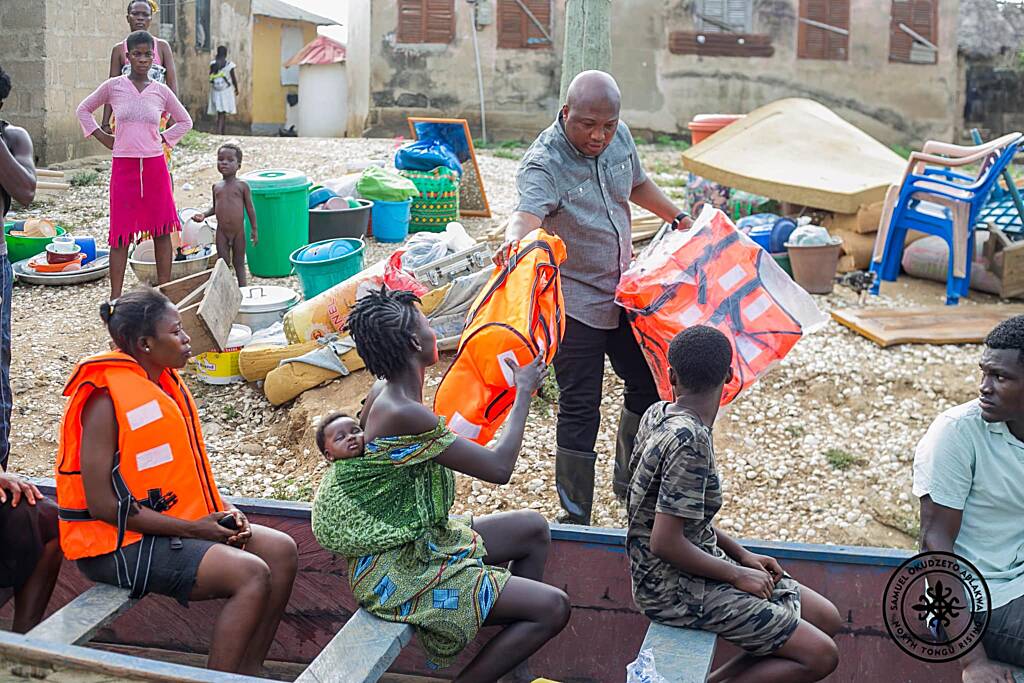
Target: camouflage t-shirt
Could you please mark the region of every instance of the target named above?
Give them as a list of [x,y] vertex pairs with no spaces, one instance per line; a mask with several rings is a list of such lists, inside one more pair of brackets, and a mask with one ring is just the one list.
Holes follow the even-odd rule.
[[642,417],[630,463],[631,482],[627,497],[629,520],[627,550],[630,559],[634,598],[641,611],[656,608],[660,614],[670,605],[695,617],[702,616],[705,578],[681,571],[658,557],[650,550],[650,540],[656,513],[670,514],[684,519],[684,535],[697,547],[717,557],[726,557],[718,545],[712,522],[722,503],[722,493],[714,456],[711,432],[694,413],[667,413],[670,403],[660,402],[651,406]]

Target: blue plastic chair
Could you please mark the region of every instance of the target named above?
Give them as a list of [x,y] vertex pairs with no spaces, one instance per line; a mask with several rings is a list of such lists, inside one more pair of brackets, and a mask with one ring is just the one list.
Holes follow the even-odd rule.
[[[949,266],[947,278],[946,305],[956,305],[960,297],[968,295],[974,248],[974,226],[1000,175],[1012,160],[1022,140],[1020,133],[1007,137],[1006,143],[979,154],[982,168],[975,177],[953,171],[949,168],[933,165],[915,173],[915,168],[920,166],[919,157],[912,156],[891,219],[880,262],[872,260],[871,271],[878,274],[871,294],[878,294],[881,280],[895,281],[900,273],[904,245],[907,231],[914,230],[942,237],[949,246]],[[968,206],[966,271],[964,277],[956,277],[954,270],[954,219],[948,203]],[[957,164],[962,164],[967,160],[961,159]]]

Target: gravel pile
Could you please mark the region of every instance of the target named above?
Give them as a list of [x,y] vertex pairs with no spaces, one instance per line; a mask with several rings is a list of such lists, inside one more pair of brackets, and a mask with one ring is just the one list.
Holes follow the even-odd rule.
[[[937,412],[973,397],[977,376],[978,346],[909,346],[883,349],[834,323],[798,344],[791,354],[721,416],[714,432],[726,496],[719,524],[743,538],[910,547],[918,528],[917,504],[909,492],[914,445]],[[363,372],[306,393],[291,405],[273,409],[255,385],[210,386],[189,380],[198,402],[214,470],[223,490],[236,495],[310,500],[324,468],[311,439],[319,415],[336,408],[354,410],[371,381]],[[107,348],[97,310],[109,291],[107,281],[71,288],[15,287],[12,379],[15,395],[11,460],[17,472],[51,476],[65,380],[78,357]],[[554,489],[555,406],[537,399],[513,482],[499,487],[461,477],[455,511],[480,514],[527,507],[553,518],[559,509]],[[348,161],[389,156],[395,140],[330,140],[243,138],[244,170],[275,167],[297,168],[315,180],[340,176]],[[46,216],[77,233],[106,238],[108,161],[91,158],[67,173],[96,175],[92,183],[36,204],[16,217]],[[622,385],[607,366],[600,435],[594,524],[612,527],[625,525],[625,514],[611,493],[612,462]],[[176,151],[174,172],[179,206],[208,207],[210,186],[215,180],[214,151],[223,138],[195,134]],[[482,151],[478,159],[494,217],[463,220],[468,230],[480,239],[514,208],[516,160],[503,149],[500,155]],[[868,299],[867,305],[898,306],[940,303],[941,286],[907,281],[888,289],[889,296]],[[647,165],[676,166],[679,153],[642,147]],[[838,288],[832,296],[815,298],[824,309],[858,304],[854,294]],[[392,247],[368,241],[367,265],[390,253]],[[435,388],[450,356],[429,374],[428,389]],[[294,277],[271,281],[298,288]]]

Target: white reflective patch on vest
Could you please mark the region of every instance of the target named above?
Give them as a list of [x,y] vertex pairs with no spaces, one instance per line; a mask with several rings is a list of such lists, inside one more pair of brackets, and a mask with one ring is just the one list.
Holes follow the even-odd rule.
[[771,307],[771,300],[766,294],[762,293],[749,305],[743,309],[743,313],[749,322],[753,322]]
[[699,321],[702,315],[702,311],[698,306],[694,305],[683,312],[679,319],[685,329],[686,328],[691,327]]
[[497,359],[499,367],[506,381],[507,386],[512,387],[514,386],[514,375],[512,370],[505,361],[506,359],[510,360],[519,368],[519,364],[515,354],[513,351],[507,351],[497,355]]
[[761,354],[763,349],[746,337],[738,337],[736,341],[736,347],[741,356],[749,363],[750,363]]
[[139,472],[156,467],[173,461],[173,456],[170,444],[163,444],[154,448],[141,452],[136,455],[136,467]]
[[471,440],[476,439],[480,434],[482,427],[469,421],[457,411],[452,416],[449,426],[455,433]]
[[129,426],[133,431],[158,420],[162,418],[162,412],[157,400],[153,400],[127,412],[126,416]]
[[724,274],[718,281],[719,286],[725,291],[729,291],[737,284],[744,280],[746,274],[742,266],[737,265]]

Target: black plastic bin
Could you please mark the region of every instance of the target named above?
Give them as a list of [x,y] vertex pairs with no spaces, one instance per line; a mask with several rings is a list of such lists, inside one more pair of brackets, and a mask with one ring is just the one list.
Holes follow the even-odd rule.
[[341,237],[358,238],[366,236],[373,201],[365,199],[358,199],[360,206],[333,210],[309,210],[309,239],[310,243]]

